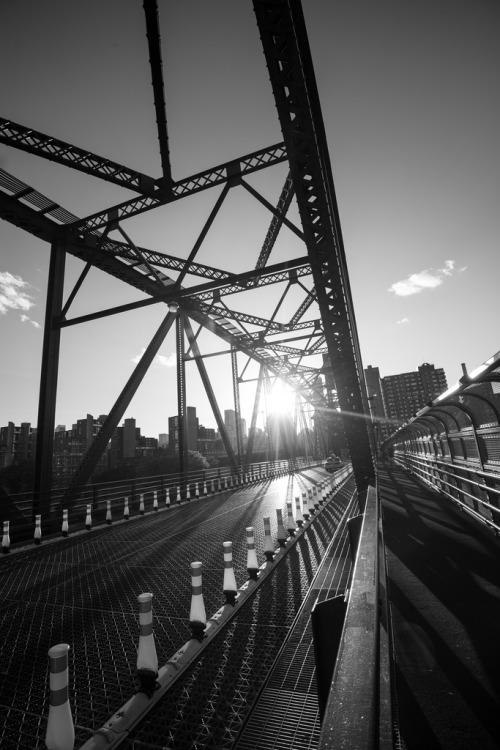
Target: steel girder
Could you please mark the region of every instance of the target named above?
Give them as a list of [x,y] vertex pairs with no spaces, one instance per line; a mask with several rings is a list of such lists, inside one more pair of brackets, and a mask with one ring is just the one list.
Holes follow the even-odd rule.
[[325,133],[302,10],[299,0],[254,0],[254,7],[290,165],[299,210],[314,279],[315,288],[344,420],[345,431],[358,489],[365,489],[374,472],[369,436],[365,417],[368,413],[364,385],[364,379],[347,268]]

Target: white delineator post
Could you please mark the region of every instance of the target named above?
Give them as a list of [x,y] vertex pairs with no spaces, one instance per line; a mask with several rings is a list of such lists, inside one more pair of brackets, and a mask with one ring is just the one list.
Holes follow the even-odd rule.
[[140,630],[139,643],[137,655],[137,673],[140,683],[140,691],[151,697],[157,686],[156,679],[158,675],[158,659],[155,645],[153,632],[152,603],[153,593],[143,593],[138,596],[139,610],[139,620]]
[[68,509],[63,509],[63,518],[61,530],[63,537],[67,537],[68,535],[69,528],[68,517]]
[[232,542],[229,541],[223,542],[224,560],[223,592],[226,598],[226,603],[234,606],[237,593],[237,585],[233,566],[232,551]]
[[304,518],[302,512],[301,504],[301,500],[300,496],[296,496],[295,498],[296,510],[296,522],[299,527],[302,527],[304,522]]
[[254,527],[246,527],[247,545],[247,569],[250,579],[257,580],[259,568],[255,547],[254,531]]
[[86,506],[86,513],[85,526],[87,530],[91,530],[92,525],[91,506],[90,504]]
[[3,521],[3,526],[2,549],[2,554],[6,554],[10,552],[10,540],[9,529],[10,523],[7,519],[7,521]]
[[158,502],[157,493],[156,489],[153,493],[153,510],[158,511]]
[[145,511],[144,500],[144,494],[140,494],[140,498],[139,511],[141,515],[144,515]]
[[50,700],[48,721],[45,739],[47,750],[73,750],[75,736],[73,720],[69,702],[68,687],[68,653],[70,648],[69,644],[60,644],[50,648],[48,653],[50,668]]
[[202,562],[191,562],[191,590],[192,594],[191,598],[190,615],[190,625],[193,637],[201,642],[203,638],[207,620],[202,591]]
[[271,533],[270,516],[263,517],[265,539],[264,537],[264,553],[267,561],[271,562],[274,558],[275,548],[272,539]]
[[106,502],[107,506],[106,515],[106,519],[105,519],[107,524],[110,525],[112,524],[112,515],[111,504],[111,500],[108,499]]
[[40,544],[41,542],[41,515],[36,515],[35,518],[34,544]]
[[291,537],[295,536],[296,527],[295,520],[293,516],[293,512],[292,501],[287,501],[287,526],[288,532]]
[[126,497],[124,499],[124,511],[123,515],[126,520],[130,519],[129,518],[129,499],[130,498]]
[[288,535],[286,531],[283,523],[282,510],[278,508],[276,509],[277,519],[277,540],[281,548],[285,546]]

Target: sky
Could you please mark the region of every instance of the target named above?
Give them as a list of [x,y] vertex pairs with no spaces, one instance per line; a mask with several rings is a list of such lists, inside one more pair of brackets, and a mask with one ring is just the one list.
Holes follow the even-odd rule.
[[[305,0],[303,5],[329,147],[364,367],[378,365],[382,376],[415,370],[425,361],[444,369],[450,386],[462,375],[461,362],[472,370],[500,348],[497,334],[500,218],[500,103],[497,92],[500,5],[492,0],[423,0],[419,3]],[[159,178],[160,168],[143,12],[141,0],[28,1],[2,4],[0,11],[0,115]],[[164,78],[172,172],[176,180],[282,140],[251,2],[228,0],[159,0]],[[0,424],[36,422],[50,246],[0,220]],[[62,334],[56,424],[70,425],[87,414],[107,414],[165,314],[164,308],[157,305],[65,329]],[[133,197],[131,192],[0,144],[0,166],[81,217]],[[239,273],[252,267],[270,221],[267,212],[239,188],[233,190],[196,260]],[[186,258],[219,193],[215,189],[125,221],[123,227],[136,244]],[[169,417],[177,412],[175,339],[170,332],[124,417],[135,417],[144,434],[154,436],[167,431]],[[70,310],[73,316],[141,299],[141,294],[93,268]],[[228,356],[205,360],[221,410],[234,408]],[[216,426],[192,365],[187,366],[187,404],[196,406],[202,424]],[[283,164],[249,179],[272,203],[278,197],[286,171]],[[227,299],[230,308],[266,315],[277,291],[263,289],[259,298],[259,309],[241,294]],[[301,243],[284,229],[270,263],[304,254]],[[242,415],[250,421],[254,382],[241,385]],[[65,289],[68,294],[84,266],[68,256]],[[228,348],[209,334],[199,336],[204,353]],[[300,297],[286,302],[282,320],[290,318]]]

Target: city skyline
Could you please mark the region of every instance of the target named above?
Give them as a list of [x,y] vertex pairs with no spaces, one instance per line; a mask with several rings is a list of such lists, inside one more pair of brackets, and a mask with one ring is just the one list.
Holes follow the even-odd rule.
[[[460,377],[462,361],[471,371],[499,348],[496,338],[496,279],[498,275],[500,156],[496,143],[500,114],[495,75],[500,59],[496,38],[500,9],[486,2],[424,2],[413,8],[390,3],[326,4],[310,0],[304,10],[329,145],[364,366],[377,365],[383,373],[413,371],[420,362],[435,362],[445,370],[450,386]],[[9,4],[0,13],[2,115],[156,176],[159,162],[141,3],[92,1],[63,11],[57,2]],[[250,4],[217,1],[208,5],[197,2],[159,8],[172,165],[177,179],[280,140],[273,99]],[[37,422],[38,387],[49,252],[46,244],[2,221],[0,225],[0,332],[3,356],[0,365],[0,422]],[[63,332],[56,423],[68,424],[84,402],[92,414],[107,414],[164,314],[155,306],[75,327]],[[0,166],[82,216],[129,197],[129,192],[0,145]],[[203,195],[172,211],[168,208],[126,222],[126,231],[141,244],[186,258],[199,229],[192,220],[196,208],[210,209],[215,197]],[[176,406],[175,339],[170,334],[125,415],[140,420],[146,434],[160,434]],[[223,227],[219,227],[200,261],[236,272],[243,269],[246,250],[260,241],[269,219],[235,193]],[[73,310],[74,316],[139,299],[137,293],[93,268]],[[232,407],[230,366],[206,359],[221,411]],[[214,423],[193,364],[188,365],[188,402],[198,402],[201,422]],[[249,422],[255,385],[241,385],[242,415]],[[81,263],[69,257],[67,294],[83,268]],[[249,211],[244,232],[231,225],[232,210]],[[273,202],[283,176],[266,183],[264,192]],[[220,341],[206,335],[203,350],[212,354],[222,348]],[[294,238],[286,235],[278,260],[293,252]],[[93,40],[93,56],[87,55],[89,38]],[[112,33],[119,16],[120,36]]]

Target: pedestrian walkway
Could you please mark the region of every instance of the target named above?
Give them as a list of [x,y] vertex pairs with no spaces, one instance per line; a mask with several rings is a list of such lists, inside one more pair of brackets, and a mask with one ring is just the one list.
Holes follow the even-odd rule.
[[395,684],[399,714],[400,747],[408,749],[487,750],[500,747],[500,542],[454,506],[398,468],[385,464],[379,469],[379,493],[381,498],[389,580],[389,592],[395,648]]

